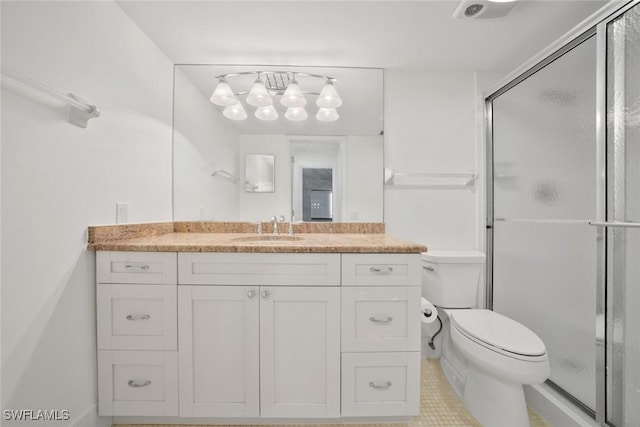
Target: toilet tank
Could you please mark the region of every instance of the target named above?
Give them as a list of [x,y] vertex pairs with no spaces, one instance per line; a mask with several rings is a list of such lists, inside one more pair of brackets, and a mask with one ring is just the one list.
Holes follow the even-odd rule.
[[422,274],[422,296],[438,307],[458,308],[476,308],[478,287],[480,277],[485,261],[485,254],[474,251],[430,251],[422,254],[423,269]]

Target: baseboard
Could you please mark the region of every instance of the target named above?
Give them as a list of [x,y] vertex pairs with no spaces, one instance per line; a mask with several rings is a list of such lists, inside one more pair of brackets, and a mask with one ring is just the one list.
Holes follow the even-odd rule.
[[525,397],[528,406],[529,406],[550,425],[554,427],[594,427],[599,425],[590,416],[554,391],[542,384],[531,386],[524,386]]

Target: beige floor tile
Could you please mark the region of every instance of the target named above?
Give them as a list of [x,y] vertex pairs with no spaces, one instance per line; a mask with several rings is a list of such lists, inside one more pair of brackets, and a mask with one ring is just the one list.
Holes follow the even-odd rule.
[[[407,427],[481,427],[471,414],[467,411],[449,385],[440,368],[439,360],[422,359],[420,415],[413,418]],[[551,427],[539,416],[529,409],[529,415],[531,427]],[[392,427],[406,427],[408,424],[350,424],[349,427],[373,427],[377,426]],[[112,427],[143,427],[142,425],[115,425]],[[170,427],[188,427],[188,425],[179,425],[171,424]],[[146,425],[145,427],[168,427],[159,425]],[[307,425],[304,427],[321,427],[325,425]],[[231,426],[213,426],[217,427],[233,427]],[[286,427],[296,427],[290,425]]]

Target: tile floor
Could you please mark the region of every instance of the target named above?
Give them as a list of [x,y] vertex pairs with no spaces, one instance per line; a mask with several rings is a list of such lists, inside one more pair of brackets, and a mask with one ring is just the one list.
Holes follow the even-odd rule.
[[[459,400],[443,375],[437,359],[422,359],[421,398],[420,415],[416,416],[409,424],[363,424],[359,425],[353,424],[347,426],[351,427],[475,427],[480,425],[466,409]],[[529,415],[531,427],[551,427],[540,417],[530,410]],[[112,427],[143,427],[139,425],[115,425]],[[144,427],[168,427],[166,425],[153,425],[144,425]],[[335,425],[314,425],[314,427],[335,427]],[[169,427],[188,427],[173,424]],[[293,424],[286,427],[294,427]],[[311,427],[310,424],[304,427]]]

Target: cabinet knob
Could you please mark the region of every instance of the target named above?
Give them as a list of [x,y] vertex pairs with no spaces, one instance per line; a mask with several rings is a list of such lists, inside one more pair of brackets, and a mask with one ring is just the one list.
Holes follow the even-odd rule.
[[256,295],[256,291],[254,290],[249,290],[247,294],[248,298],[254,298]]
[[263,298],[268,298],[270,295],[270,291],[268,290],[263,290],[261,294]]

